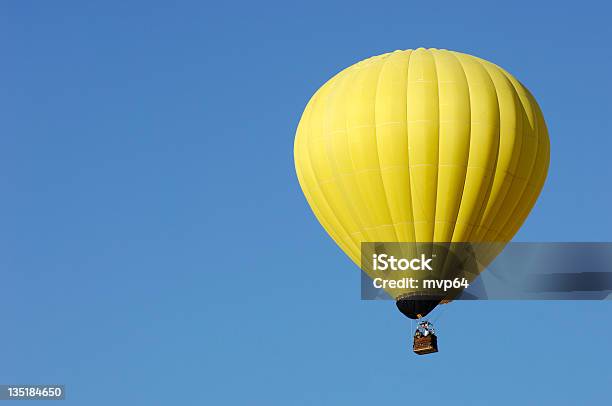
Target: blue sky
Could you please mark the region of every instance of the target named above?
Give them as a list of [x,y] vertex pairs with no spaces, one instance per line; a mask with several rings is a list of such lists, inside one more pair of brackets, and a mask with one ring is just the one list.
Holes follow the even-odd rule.
[[542,196],[516,241],[611,241],[612,226],[610,177],[612,67],[610,5],[586,0],[570,7],[562,2],[422,2],[408,1],[208,2],[197,1],[49,2],[11,1],[0,5],[1,76],[0,198],[0,307],[2,311],[0,383],[66,383],[69,405],[137,404],[364,405],[429,400],[435,404],[483,405],[602,404],[610,398],[612,342],[611,302],[466,302],[450,304],[439,318],[440,354],[416,358],[410,352],[410,322],[397,312],[393,303],[359,301],[359,271],[329,239],[310,212],[296,182],[292,153],[294,132],[301,112],[312,93],[335,72],[364,58],[389,51],[423,46],[457,50],[489,59],[510,71],[532,91],[543,109],[551,136],[551,167]]

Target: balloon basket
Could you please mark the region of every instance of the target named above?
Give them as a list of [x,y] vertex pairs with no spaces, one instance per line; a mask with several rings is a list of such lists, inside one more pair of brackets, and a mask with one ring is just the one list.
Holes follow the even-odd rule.
[[417,355],[423,355],[438,352],[437,337],[433,334],[428,336],[420,337],[414,337],[413,350]]

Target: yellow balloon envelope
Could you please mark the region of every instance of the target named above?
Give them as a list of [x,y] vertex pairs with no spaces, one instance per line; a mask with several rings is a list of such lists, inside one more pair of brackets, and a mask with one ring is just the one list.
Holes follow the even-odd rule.
[[419,48],[415,50],[396,51],[364,60],[340,72],[321,87],[310,100],[300,120],[295,139],[294,158],[299,183],[316,217],[331,237],[356,264],[360,265],[360,243],[365,242],[474,242],[505,243],[512,239],[532,209],[544,183],[549,163],[549,140],[543,116],[536,101],[526,88],[510,74],[494,64],[467,54],[445,50]]

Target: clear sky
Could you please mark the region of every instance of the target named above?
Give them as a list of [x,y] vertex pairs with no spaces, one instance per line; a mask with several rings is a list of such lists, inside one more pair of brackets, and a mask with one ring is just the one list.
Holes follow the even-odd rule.
[[603,2],[471,1],[253,1],[231,2],[181,1],[36,2],[21,0],[0,4],[1,87],[0,96],[0,278],[0,383],[58,383],[67,385],[69,405],[361,405],[411,403],[474,405],[576,405],[609,403],[612,380],[612,302],[466,302],[450,304],[438,320],[441,353],[419,358],[410,353],[411,325],[390,302],[360,302],[359,272],[320,227],[304,200],[295,177],[292,152],[295,128],[307,100],[320,85],[339,70],[366,57],[398,49],[435,46],[477,55],[508,69],[534,93],[545,115],[551,136],[551,167],[541,198],[516,239],[522,241],[612,241],[611,132],[612,103],[610,6]]

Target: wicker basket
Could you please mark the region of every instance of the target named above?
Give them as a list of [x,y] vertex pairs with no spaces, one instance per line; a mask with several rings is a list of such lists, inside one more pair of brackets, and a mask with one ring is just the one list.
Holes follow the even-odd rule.
[[438,352],[437,338],[435,334],[432,334],[427,336],[421,337],[414,337],[413,350],[416,354],[421,355]]

